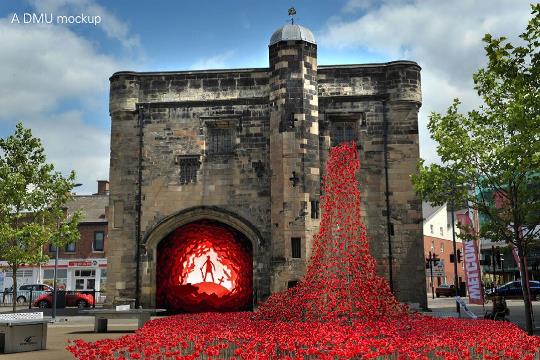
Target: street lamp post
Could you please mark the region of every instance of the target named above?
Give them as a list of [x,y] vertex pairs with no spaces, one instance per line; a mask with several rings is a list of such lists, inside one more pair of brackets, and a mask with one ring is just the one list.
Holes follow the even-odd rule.
[[[454,263],[454,279],[455,295],[457,298],[458,294],[458,289],[459,285],[458,280],[458,276],[457,263],[458,261],[456,245],[455,228],[454,202],[452,198],[450,203],[451,205],[451,210],[452,232],[452,241],[453,245]],[[458,302],[456,300],[456,310],[458,314],[458,318],[460,315],[460,306]]]
[[[58,265],[59,249],[58,242],[55,246],[55,259],[54,270],[53,285],[53,289],[52,310],[52,317],[53,321],[56,317],[57,301],[57,269]],[[58,229],[59,227],[59,222],[58,220],[57,227]]]
[[[53,287],[52,316],[53,322],[56,318],[57,302],[57,271],[58,267],[59,249],[59,243],[57,242],[55,246],[55,262],[54,266]],[[62,212],[63,210],[64,215],[66,215],[68,210],[66,207],[62,207]],[[57,222],[57,229],[59,232],[60,228],[60,219],[58,219]],[[73,188],[78,187],[82,185],[83,184],[78,183],[73,186]]]

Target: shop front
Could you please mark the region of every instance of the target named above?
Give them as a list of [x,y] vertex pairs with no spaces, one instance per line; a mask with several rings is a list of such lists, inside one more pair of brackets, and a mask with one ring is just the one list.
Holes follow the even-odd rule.
[[[59,289],[64,289],[70,291],[104,291],[107,277],[107,258],[94,258],[92,259],[59,259],[57,269],[57,285]],[[54,281],[54,259],[50,259],[47,263],[41,265],[23,266],[17,271],[18,285],[43,283],[52,286]],[[5,262],[0,262],[0,266],[3,270],[3,274],[4,282],[3,287],[11,287],[13,283],[12,272],[6,268]]]

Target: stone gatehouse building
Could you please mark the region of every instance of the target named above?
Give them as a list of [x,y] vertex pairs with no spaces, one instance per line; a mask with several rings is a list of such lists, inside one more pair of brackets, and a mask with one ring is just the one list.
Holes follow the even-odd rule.
[[108,298],[137,298],[142,306],[156,306],[158,244],[176,229],[194,222],[207,220],[227,226],[242,234],[251,242],[253,261],[253,302],[261,301],[271,293],[285,289],[303,276],[309,256],[313,237],[318,231],[320,219],[321,178],[331,145],[356,139],[361,163],[360,181],[365,212],[363,218],[368,230],[372,252],[378,261],[380,274],[392,279],[392,286],[401,301],[427,305],[423,253],[421,202],[414,193],[410,180],[419,157],[418,138],[418,111],[421,104],[420,67],[413,61],[398,61],[376,64],[341,65],[317,65],[317,44],[310,30],[298,25],[288,24],[277,30],[269,41],[269,68],[160,72],[116,72],[110,79],[110,114],[112,122],[110,172],[110,197]]

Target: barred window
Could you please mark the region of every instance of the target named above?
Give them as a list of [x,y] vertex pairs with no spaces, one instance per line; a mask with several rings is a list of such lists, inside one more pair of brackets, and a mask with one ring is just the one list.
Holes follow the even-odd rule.
[[208,154],[228,154],[232,152],[233,144],[233,133],[231,128],[208,128]]
[[197,173],[199,166],[199,161],[198,157],[194,156],[190,156],[188,157],[180,157],[178,160],[180,167],[180,184],[186,184],[196,182],[197,178]]
[[331,130],[331,134],[332,146],[336,146],[344,142],[357,141],[357,136],[356,121],[336,121],[332,123]]

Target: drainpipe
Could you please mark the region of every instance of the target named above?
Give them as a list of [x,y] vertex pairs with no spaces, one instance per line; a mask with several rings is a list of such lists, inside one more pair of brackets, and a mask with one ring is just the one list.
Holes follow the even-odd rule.
[[389,192],[388,155],[388,121],[386,113],[386,100],[382,100],[383,108],[383,132],[384,154],[385,183],[385,193],[386,209],[387,231],[388,250],[389,284],[392,293],[394,293],[393,274],[393,270],[392,265],[393,261],[392,248],[392,244],[393,226],[390,219],[391,217],[390,211]]
[[140,256],[141,234],[141,213],[142,191],[142,166],[143,144],[143,112],[144,108],[141,104],[138,107],[139,143],[138,166],[138,181],[136,201],[136,211],[137,215],[136,228],[136,283],[135,308],[139,308],[140,304]]

